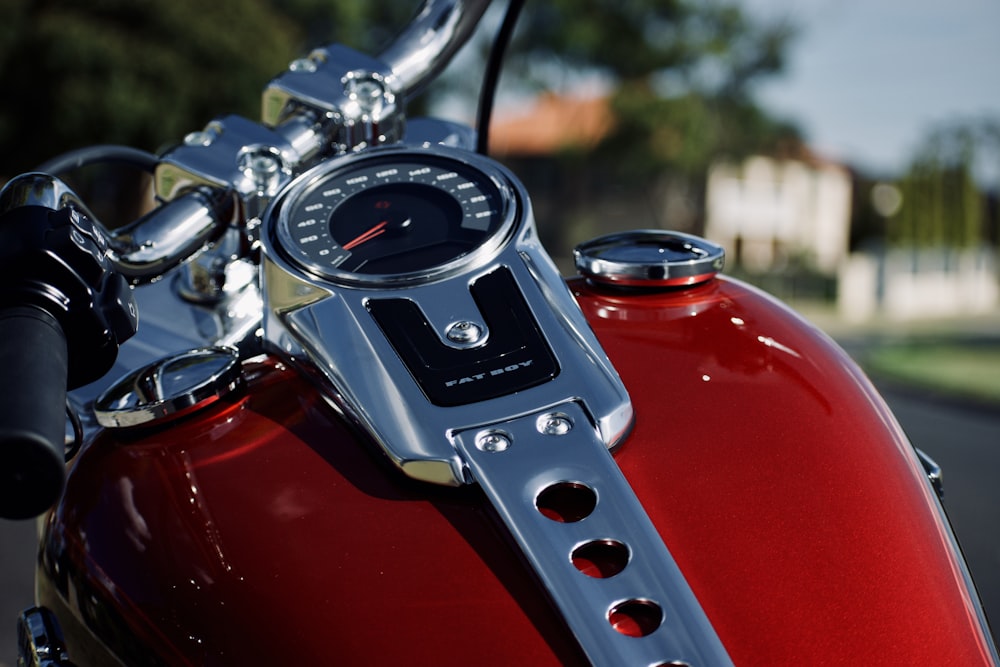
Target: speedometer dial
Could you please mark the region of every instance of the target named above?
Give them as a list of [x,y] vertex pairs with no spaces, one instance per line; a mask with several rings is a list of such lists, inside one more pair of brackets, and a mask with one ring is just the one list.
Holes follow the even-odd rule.
[[276,236],[289,258],[325,278],[367,282],[432,276],[498,245],[509,225],[512,202],[500,178],[464,161],[412,151],[381,154],[362,160],[355,159],[346,167],[319,174],[291,194],[280,215]]

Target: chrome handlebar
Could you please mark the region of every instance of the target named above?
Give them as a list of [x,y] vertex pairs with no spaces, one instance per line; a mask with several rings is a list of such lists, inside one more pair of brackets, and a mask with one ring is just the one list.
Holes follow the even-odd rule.
[[55,209],[69,207],[88,217],[103,232],[113,264],[134,284],[152,281],[222,236],[232,225],[235,201],[241,200],[241,215],[248,220],[258,216],[269,199],[295,175],[324,157],[378,143],[400,140],[403,126],[402,100],[420,92],[446,65],[471,36],[491,0],[425,0],[410,23],[378,58],[369,58],[339,46],[329,46],[293,63],[287,72],[270,84],[264,96],[263,125],[233,116],[211,122],[203,131],[190,134],[184,143],[162,156],[156,175],[157,195],[167,202],[124,228],[109,232],[76,194],[54,175],[32,174],[3,191],[0,210],[23,205],[40,205]]
[[180,263],[220,234],[233,213],[233,196],[229,191],[202,187],[191,190],[175,200],[154,210],[127,226],[108,232],[75,192],[56,176],[43,173],[29,173],[12,180],[0,193],[0,213],[24,206],[38,206],[54,210],[69,208],[86,217],[100,229],[98,241],[107,246],[103,249],[116,269],[134,284],[149,282]]
[[110,257],[115,266],[131,283],[149,282],[188,258],[204,246],[221,235],[234,210],[234,198],[229,191],[202,187],[189,191],[180,197],[154,210],[127,226],[109,233]]
[[489,5],[491,0],[426,0],[410,24],[378,58],[389,66],[406,96],[412,96],[420,92],[427,83],[440,73],[460,47],[466,43]]

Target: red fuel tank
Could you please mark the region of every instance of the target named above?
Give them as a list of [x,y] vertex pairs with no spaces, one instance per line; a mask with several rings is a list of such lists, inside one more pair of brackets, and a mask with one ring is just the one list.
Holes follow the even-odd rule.
[[[478,488],[438,488],[404,478],[326,404],[313,387],[276,361],[248,364],[246,393],[170,425],[127,434],[106,433],[78,454],[65,495],[44,528],[38,601],[57,611],[77,664],[100,664],[111,651],[128,665],[368,664],[499,665],[573,664],[584,660]],[[632,396],[636,415],[635,428],[614,455],[736,665],[993,664],[994,655],[976,597],[942,510],[913,451],[879,396],[849,358],[828,338],[769,297],[732,279],[717,279],[693,288],[655,292],[616,292],[575,280],[570,287]]]

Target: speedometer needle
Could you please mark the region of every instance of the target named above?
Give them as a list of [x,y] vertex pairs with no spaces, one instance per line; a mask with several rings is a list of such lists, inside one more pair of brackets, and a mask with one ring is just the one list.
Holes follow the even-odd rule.
[[379,235],[385,232],[385,228],[389,221],[382,221],[372,227],[349,242],[341,246],[345,250],[350,250],[359,245],[366,242]]

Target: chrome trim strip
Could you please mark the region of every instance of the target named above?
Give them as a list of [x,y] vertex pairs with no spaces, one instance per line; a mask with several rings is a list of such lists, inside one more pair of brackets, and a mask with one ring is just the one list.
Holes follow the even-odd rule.
[[[593,665],[644,665],[679,664],[720,666],[733,664],[715,631],[638,499],[596,432],[586,412],[576,403],[563,403],[548,410],[455,434],[456,446],[532,566]],[[539,501],[547,491],[561,487],[592,490],[595,502],[592,512],[577,521],[552,520],[542,512],[553,509]],[[642,636],[628,636],[613,628],[613,611],[629,603],[643,614],[650,611],[649,626],[643,627],[643,618],[627,619],[638,622]],[[587,565],[601,560],[601,551],[607,553],[606,577],[585,574]],[[580,504],[570,500],[565,504],[571,509]],[[574,565],[574,553],[582,555]]]
[[[265,339],[280,354],[317,381],[325,397],[359,424],[407,476],[447,486],[479,482],[590,659],[597,665],[650,665],[682,660],[690,664],[730,665],[728,655],[661,538],[608,451],[630,428],[633,416],[628,394],[559,273],[538,242],[526,191],[505,169],[483,157],[442,147],[396,148],[374,150],[380,160],[395,155],[401,164],[446,158],[480,169],[502,183],[509,199],[503,209],[510,219],[494,233],[504,241],[496,248],[489,239],[482,254],[471,253],[445,274],[433,270],[401,283],[395,275],[317,277],[283,250],[280,227],[314,180],[343,165],[336,162],[303,175],[268,211],[261,234],[264,249]],[[501,270],[509,272],[556,364],[557,373],[508,393],[461,404],[433,402],[413,374],[427,369],[408,365],[377,320],[375,300],[405,300],[418,309],[425,324],[442,336],[456,321],[482,322],[481,306],[469,292],[478,281]],[[550,486],[560,493],[564,484],[594,498],[591,514],[560,525],[541,513]],[[583,572],[597,551],[598,571],[606,576],[595,578]],[[477,376],[461,378],[470,385],[494,373],[484,371]],[[350,164],[365,170],[364,159],[354,158]],[[601,563],[603,549],[610,551],[609,563]],[[625,627],[643,636],[626,636]],[[503,322],[492,321],[494,335]]]

